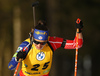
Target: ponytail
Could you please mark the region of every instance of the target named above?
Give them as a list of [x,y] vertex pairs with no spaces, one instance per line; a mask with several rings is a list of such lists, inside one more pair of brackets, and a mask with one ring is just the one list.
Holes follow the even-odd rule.
[[37,26],[36,24],[35,29],[41,30],[48,31],[47,27],[46,26],[46,22],[42,20],[39,20]]

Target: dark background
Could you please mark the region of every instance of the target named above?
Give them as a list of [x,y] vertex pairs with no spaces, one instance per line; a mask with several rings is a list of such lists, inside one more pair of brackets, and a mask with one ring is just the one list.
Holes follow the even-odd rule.
[[[100,29],[99,31],[100,25],[100,0],[39,0],[39,5],[35,8],[36,18],[36,23],[37,23],[39,19],[46,20],[49,30],[50,36],[56,36],[61,37],[67,39],[73,40],[75,36],[75,32],[76,30],[75,25],[75,21],[78,17],[79,18],[83,21],[84,25],[84,27],[82,31],[84,40],[83,47],[79,49],[78,60],[78,71],[77,76],[100,76],[100,64],[99,60],[100,56],[99,57],[100,46],[99,48],[100,40]],[[36,0],[0,0],[0,45],[0,76],[13,76],[13,71],[8,70],[8,64],[10,61],[17,48],[21,42],[28,38],[28,34],[30,31],[33,26],[34,28],[33,14],[32,3],[36,1],[38,0]],[[66,50],[62,48],[59,48],[59,49],[55,51],[53,59],[52,67],[51,69],[50,76],[74,76],[74,68],[75,54],[75,50]]]

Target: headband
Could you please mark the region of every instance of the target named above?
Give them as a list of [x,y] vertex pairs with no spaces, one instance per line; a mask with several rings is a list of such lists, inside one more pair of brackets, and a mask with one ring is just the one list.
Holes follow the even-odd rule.
[[33,35],[35,39],[42,40],[47,40],[48,38],[48,31],[46,31],[35,29]]

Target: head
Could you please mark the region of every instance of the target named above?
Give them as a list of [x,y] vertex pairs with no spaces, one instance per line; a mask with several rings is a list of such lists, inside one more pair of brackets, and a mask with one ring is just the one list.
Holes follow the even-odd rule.
[[48,30],[46,26],[46,23],[45,22],[40,20],[36,26],[35,27],[33,35],[34,39],[34,43],[37,50],[38,49],[39,50],[43,48],[43,46],[47,43],[48,37]]

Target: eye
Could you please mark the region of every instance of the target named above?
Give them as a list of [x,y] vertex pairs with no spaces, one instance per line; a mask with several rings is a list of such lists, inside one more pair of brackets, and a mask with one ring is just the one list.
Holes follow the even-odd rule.
[[41,42],[36,42],[36,44],[39,44]]
[[42,45],[43,45],[43,43],[39,43]]

